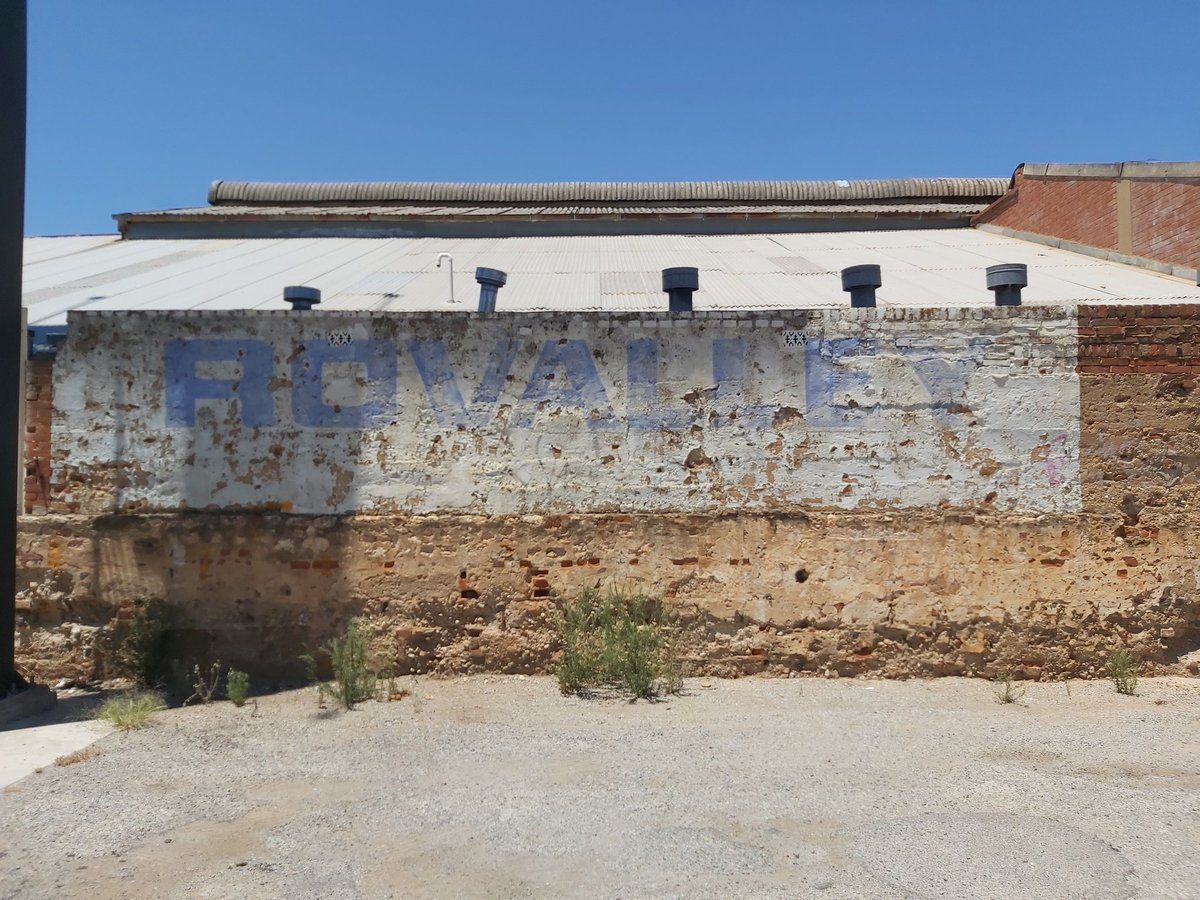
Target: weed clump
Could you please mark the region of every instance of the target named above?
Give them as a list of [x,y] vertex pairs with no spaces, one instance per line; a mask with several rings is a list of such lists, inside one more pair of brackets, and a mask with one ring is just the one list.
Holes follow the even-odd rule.
[[1022,699],[1025,693],[1025,688],[1015,682],[1010,671],[999,673],[992,679],[996,696],[998,701],[1005,704],[1015,703]]
[[247,673],[238,670],[230,669],[226,677],[226,691],[228,698],[235,706],[240,707],[244,705],[249,693],[249,677]]
[[1137,685],[1139,664],[1136,658],[1128,650],[1121,648],[1112,652],[1107,661],[1106,667],[1110,678],[1113,682],[1117,693],[1130,696],[1135,694]]
[[316,685],[321,699],[330,697],[346,710],[352,710],[354,706],[375,696],[377,685],[376,675],[369,667],[367,657],[367,641],[357,620],[352,618],[342,636],[332,638],[320,649],[329,658],[333,679],[330,683],[318,677],[317,659],[312,654],[301,657],[307,667],[310,680]]
[[156,688],[173,676],[172,667],[179,655],[181,615],[178,609],[160,598],[135,599],[133,616],[115,654],[117,665],[124,674],[133,679],[139,688]]
[[161,694],[150,691],[136,691],[108,699],[99,708],[96,714],[97,719],[108,722],[118,729],[126,731],[144,727],[149,724],[150,714],[166,708]]
[[600,687],[622,690],[637,698],[650,698],[663,693],[678,693],[682,687],[682,665],[678,646],[680,631],[678,621],[669,613],[662,599],[610,585],[606,589],[586,588],[576,595],[561,602],[557,625],[563,651],[556,672],[561,692],[565,694],[587,694]]

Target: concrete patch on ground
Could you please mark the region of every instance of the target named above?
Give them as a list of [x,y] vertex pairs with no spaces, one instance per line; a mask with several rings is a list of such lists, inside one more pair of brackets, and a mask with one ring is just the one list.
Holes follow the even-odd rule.
[[87,718],[77,719],[83,707],[76,703],[64,702],[62,706],[35,716],[28,717],[0,728],[0,788],[12,785],[41,769],[53,766],[56,759],[83,750],[113,730],[110,725]]

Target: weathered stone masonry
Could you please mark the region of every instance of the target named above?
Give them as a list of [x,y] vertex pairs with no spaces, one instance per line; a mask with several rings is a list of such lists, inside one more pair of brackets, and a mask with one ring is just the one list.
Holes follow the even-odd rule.
[[1011,668],[1033,677],[1093,671],[1111,647],[1126,643],[1150,660],[1175,665],[1197,644],[1195,489],[1199,456],[1194,307],[1087,307],[1075,309],[883,310],[635,316],[298,315],[286,313],[79,315],[55,368],[54,473],[56,513],[23,520],[20,658],[41,676],[106,672],[106,633],[138,597],[165,596],[185,607],[194,653],[278,675],[353,615],[365,614],[382,653],[410,671],[545,671],[554,653],[552,597],[614,578],[667,594],[697,625],[691,655],[710,672],[985,673]]

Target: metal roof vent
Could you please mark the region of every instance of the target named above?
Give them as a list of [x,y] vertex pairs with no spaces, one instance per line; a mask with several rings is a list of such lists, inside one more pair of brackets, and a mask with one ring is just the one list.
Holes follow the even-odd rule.
[[313,306],[321,302],[321,293],[320,289],[304,286],[286,286],[283,290],[283,299],[292,305],[292,310],[301,311],[311,310]]
[[669,302],[669,311],[676,312],[693,311],[693,293],[699,288],[698,268],[692,267],[675,267],[662,270],[662,290],[668,294]]
[[1025,264],[1013,263],[989,266],[986,270],[986,280],[988,289],[995,292],[994,302],[996,306],[1021,306],[1021,291],[1028,283],[1027,268]]
[[851,307],[858,308],[876,308],[876,300],[875,291],[882,285],[880,265],[870,264],[864,264],[848,267],[841,271],[842,290],[851,294]]
[[480,284],[480,292],[478,312],[483,313],[495,312],[498,290],[506,284],[507,274],[500,270],[482,267],[477,267],[475,274],[476,281]]

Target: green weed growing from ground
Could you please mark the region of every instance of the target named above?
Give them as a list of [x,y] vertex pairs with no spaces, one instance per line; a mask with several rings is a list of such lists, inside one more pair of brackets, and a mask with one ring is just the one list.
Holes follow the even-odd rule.
[[111,723],[116,728],[127,731],[148,726],[151,714],[166,707],[161,695],[151,691],[136,691],[107,699],[99,708],[95,718]]
[[1112,651],[1107,661],[1106,668],[1118,694],[1131,696],[1135,694],[1137,685],[1139,664],[1136,658],[1127,650],[1123,648]]
[[627,692],[637,698],[649,698],[666,693],[677,693],[682,687],[682,667],[679,649],[680,627],[661,599],[610,584],[606,589],[587,588],[561,602],[557,622],[562,654],[556,673],[562,693],[587,694],[598,688],[613,688]]
[[226,681],[226,692],[229,699],[235,706],[240,707],[244,705],[249,693],[249,677],[247,673],[238,670],[230,669],[227,674]]
[[996,674],[992,679],[996,696],[999,702],[1007,704],[1018,702],[1025,695],[1025,688],[1014,681],[1012,673],[1007,671]]
[[316,684],[321,698],[330,697],[347,711],[356,705],[375,696],[377,681],[375,673],[369,668],[367,657],[367,641],[357,620],[352,619],[343,635],[331,639],[320,649],[329,659],[333,680],[328,682],[319,678],[316,658],[312,655],[301,657],[308,669],[310,679]]

